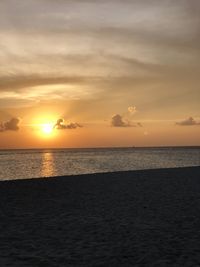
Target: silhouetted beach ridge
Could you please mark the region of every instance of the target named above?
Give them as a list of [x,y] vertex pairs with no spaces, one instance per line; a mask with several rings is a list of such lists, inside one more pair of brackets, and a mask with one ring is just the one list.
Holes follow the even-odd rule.
[[0,234],[0,266],[144,266],[200,266],[200,260],[199,252],[200,242],[200,167],[188,167],[184,168],[144,170],[93,174],[50,178],[6,181],[0,182]]

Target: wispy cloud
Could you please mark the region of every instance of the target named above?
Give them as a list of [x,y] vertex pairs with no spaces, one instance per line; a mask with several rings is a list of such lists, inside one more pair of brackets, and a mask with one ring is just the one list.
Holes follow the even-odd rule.
[[[200,64],[199,48],[200,38],[199,32],[200,28],[200,1],[194,0],[187,1],[134,0],[115,1],[97,0],[42,0],[38,1],[32,0],[1,0],[0,5],[0,107],[9,107],[34,105],[38,101],[53,100],[59,100],[63,101],[79,99],[90,100],[99,99],[102,117],[108,116],[110,105],[121,117],[121,125],[130,124],[119,111],[122,103],[127,106],[133,103],[138,106],[142,106],[144,118],[167,116],[174,118],[179,116],[185,108],[197,115],[199,94],[198,84]],[[86,107],[85,112],[96,114],[97,110]],[[132,109],[132,113],[136,114],[136,110]],[[120,125],[119,117],[116,123]]]

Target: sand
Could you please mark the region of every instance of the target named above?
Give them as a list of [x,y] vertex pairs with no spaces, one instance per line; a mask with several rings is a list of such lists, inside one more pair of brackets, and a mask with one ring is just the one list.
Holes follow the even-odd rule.
[[200,167],[153,170],[123,172],[40,179],[9,181],[0,182],[0,266],[38,266],[126,266],[200,266]]

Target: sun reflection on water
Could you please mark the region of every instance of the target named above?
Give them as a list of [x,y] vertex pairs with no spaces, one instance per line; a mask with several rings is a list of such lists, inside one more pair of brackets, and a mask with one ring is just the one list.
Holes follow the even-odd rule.
[[42,155],[42,166],[41,173],[42,177],[46,177],[55,176],[55,175],[54,158],[53,153],[49,152],[44,152]]

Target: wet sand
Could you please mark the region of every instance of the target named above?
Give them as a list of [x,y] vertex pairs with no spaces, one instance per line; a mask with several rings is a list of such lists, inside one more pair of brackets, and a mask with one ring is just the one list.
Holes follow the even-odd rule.
[[0,266],[31,266],[41,267],[48,266],[149,266],[200,266],[200,167],[151,170],[96,174],[64,177],[0,182]]

